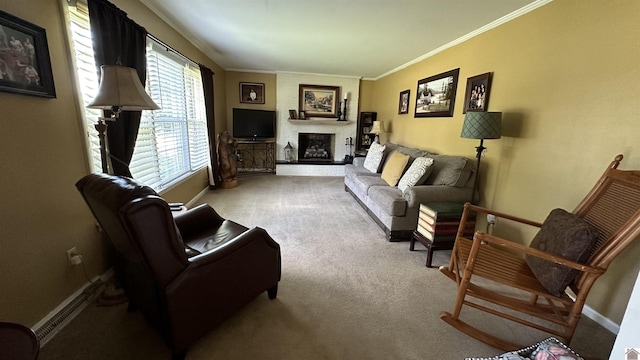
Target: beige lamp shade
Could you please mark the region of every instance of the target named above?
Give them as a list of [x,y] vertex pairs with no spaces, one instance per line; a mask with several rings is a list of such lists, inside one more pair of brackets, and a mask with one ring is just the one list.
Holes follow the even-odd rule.
[[135,69],[119,65],[101,65],[101,78],[100,85],[97,96],[94,99],[87,107],[90,108],[120,111],[118,110],[130,111],[153,110],[160,108],[148,95],[139,79],[138,75]]
[[370,133],[378,134],[383,133],[384,133],[384,125],[382,120],[378,121],[374,121],[371,128]]

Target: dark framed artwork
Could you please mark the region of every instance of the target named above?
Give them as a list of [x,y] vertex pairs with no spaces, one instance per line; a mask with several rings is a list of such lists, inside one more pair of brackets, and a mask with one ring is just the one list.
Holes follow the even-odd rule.
[[295,109],[290,109],[289,112],[289,118],[292,119],[297,119],[297,113]]
[[401,92],[400,91],[399,99],[399,103],[398,114],[408,114],[409,108],[410,94],[410,90],[408,89]]
[[415,117],[452,117],[453,115],[459,72],[459,68],[419,80],[417,86],[416,98]]
[[302,85],[299,85],[299,111],[304,111],[307,118],[312,117],[338,117],[339,103],[339,87],[335,86]]
[[45,29],[0,10],[0,91],[52,98],[56,97],[49,52]]
[[487,111],[490,91],[491,79],[491,72],[481,74],[476,76],[470,77],[467,80],[463,113],[476,111],[479,112],[483,112]]
[[239,82],[240,94],[240,103],[261,104],[265,104],[264,83],[259,83]]

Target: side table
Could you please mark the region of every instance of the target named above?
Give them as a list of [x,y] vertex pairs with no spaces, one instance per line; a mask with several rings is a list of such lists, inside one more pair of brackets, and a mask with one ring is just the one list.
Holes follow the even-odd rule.
[[[417,226],[410,240],[410,251],[414,251],[416,240],[427,248],[426,267],[432,267],[433,250],[449,250],[453,248],[464,207],[463,203],[447,202],[439,202],[437,203],[421,204]],[[475,230],[475,214],[472,214],[467,220],[463,234],[465,236],[472,237]]]

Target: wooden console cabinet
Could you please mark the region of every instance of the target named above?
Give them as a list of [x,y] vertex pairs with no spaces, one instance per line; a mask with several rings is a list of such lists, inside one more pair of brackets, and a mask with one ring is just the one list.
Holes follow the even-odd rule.
[[275,173],[275,140],[237,140],[236,152],[238,159],[237,166],[238,172],[251,173]]

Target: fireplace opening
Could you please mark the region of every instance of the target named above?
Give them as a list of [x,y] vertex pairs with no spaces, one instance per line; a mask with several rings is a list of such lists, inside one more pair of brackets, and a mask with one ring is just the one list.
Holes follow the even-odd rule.
[[330,161],[333,161],[334,143],[334,134],[308,133],[298,133],[298,162]]

